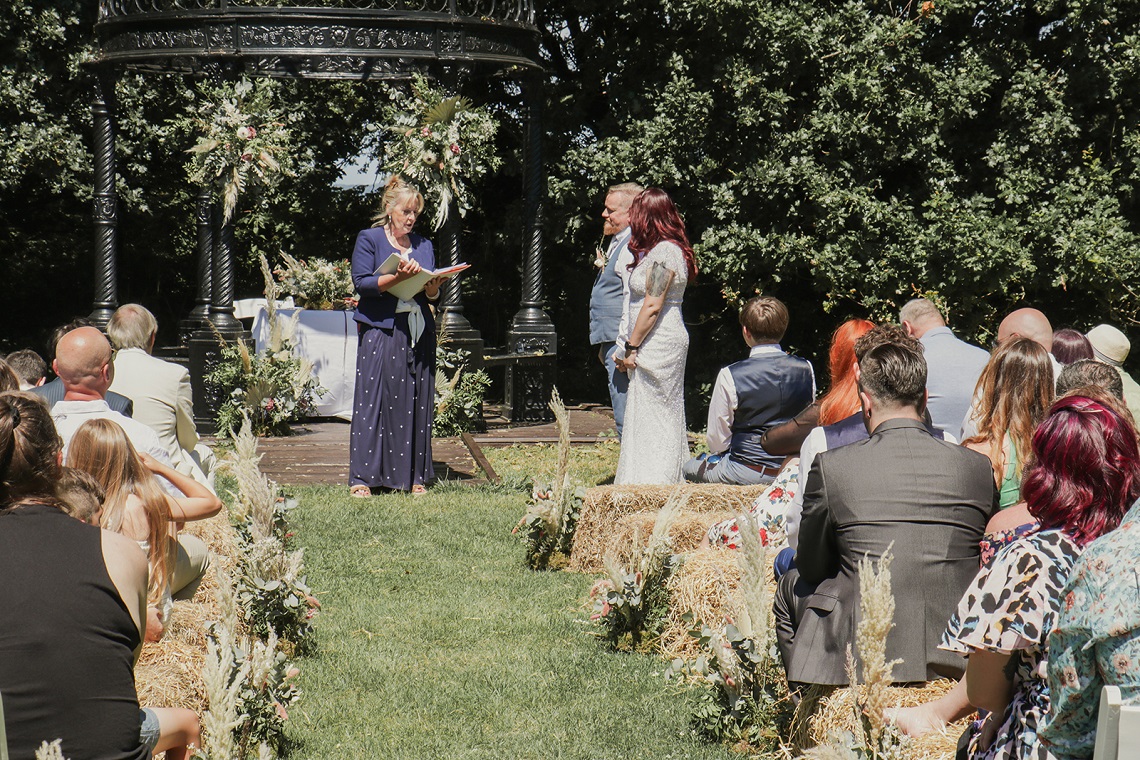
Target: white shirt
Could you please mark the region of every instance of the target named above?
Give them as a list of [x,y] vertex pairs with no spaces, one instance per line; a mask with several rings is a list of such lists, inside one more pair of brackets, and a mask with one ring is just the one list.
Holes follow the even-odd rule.
[[621,279],[623,290],[623,309],[616,340],[623,357],[624,355],[624,344],[628,341],[629,329],[629,280],[631,273],[629,266],[633,263],[634,258],[628,247],[631,235],[631,228],[627,227],[613,236],[609,247],[608,256],[616,256],[614,271]]
[[[171,467],[171,458],[159,439],[158,434],[146,425],[109,408],[104,399],[86,401],[60,401],[53,406],[51,412],[56,429],[63,442],[63,451],[65,462],[69,445],[79,427],[88,420],[97,419],[106,419],[117,423],[122,427],[131,443],[137,451],[146,453],[163,464]],[[165,478],[155,476],[160,485],[169,493],[177,498],[185,495]]]
[[[738,404],[738,395],[732,375],[728,367],[723,367],[718,374],[710,400],[708,415],[706,437],[709,450],[714,454],[722,454],[728,450],[732,435],[731,427]],[[785,353],[778,344],[762,344],[751,348],[749,358],[766,355]],[[816,392],[814,372],[809,363],[809,370],[812,374],[812,399]]]

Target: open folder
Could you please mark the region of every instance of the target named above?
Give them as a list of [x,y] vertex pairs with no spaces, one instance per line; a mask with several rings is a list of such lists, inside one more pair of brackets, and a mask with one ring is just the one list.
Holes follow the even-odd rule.
[[[471,264],[461,263],[456,265],[435,270],[424,269],[415,275],[392,285],[388,287],[387,292],[403,300],[410,300],[423,289],[428,281],[436,277],[449,278],[469,268]],[[394,274],[397,270],[399,264],[404,258],[398,253],[392,253],[374,272],[375,276]]]

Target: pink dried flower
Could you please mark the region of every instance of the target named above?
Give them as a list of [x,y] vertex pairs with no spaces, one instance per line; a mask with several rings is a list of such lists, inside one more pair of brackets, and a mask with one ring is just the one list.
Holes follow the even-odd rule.
[[460,155],[460,147],[454,143],[450,145],[450,149],[453,155],[457,156]]

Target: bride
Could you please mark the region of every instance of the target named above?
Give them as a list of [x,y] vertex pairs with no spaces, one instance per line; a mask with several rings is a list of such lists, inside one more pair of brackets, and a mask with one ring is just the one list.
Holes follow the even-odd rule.
[[629,248],[634,257],[615,359],[619,368],[628,373],[630,379],[625,419],[615,484],[674,484],[682,481],[681,466],[689,457],[684,410],[684,378],[689,339],[680,308],[687,283],[696,277],[696,265],[682,220],[668,194],[657,188],[650,188],[637,195],[629,210],[631,234]]

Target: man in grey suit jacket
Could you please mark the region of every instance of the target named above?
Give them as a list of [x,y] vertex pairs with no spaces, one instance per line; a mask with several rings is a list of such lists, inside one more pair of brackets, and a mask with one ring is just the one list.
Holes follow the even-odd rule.
[[933,437],[922,421],[926,398],[926,365],[922,354],[911,346],[889,343],[872,348],[859,363],[860,398],[870,438],[818,455],[806,481],[795,568],[780,579],[775,602],[777,640],[790,683],[848,684],[845,663],[847,646],[853,646],[859,614],[858,561],[865,557],[877,562],[893,543],[892,579],[896,606],[895,625],[887,639],[887,660],[903,659],[893,670],[894,682],[921,682],[941,677],[958,678],[966,666],[962,657],[937,649],[941,635],[963,592],[979,569],[979,540],[996,506],[996,494],[989,459],[975,452]]

